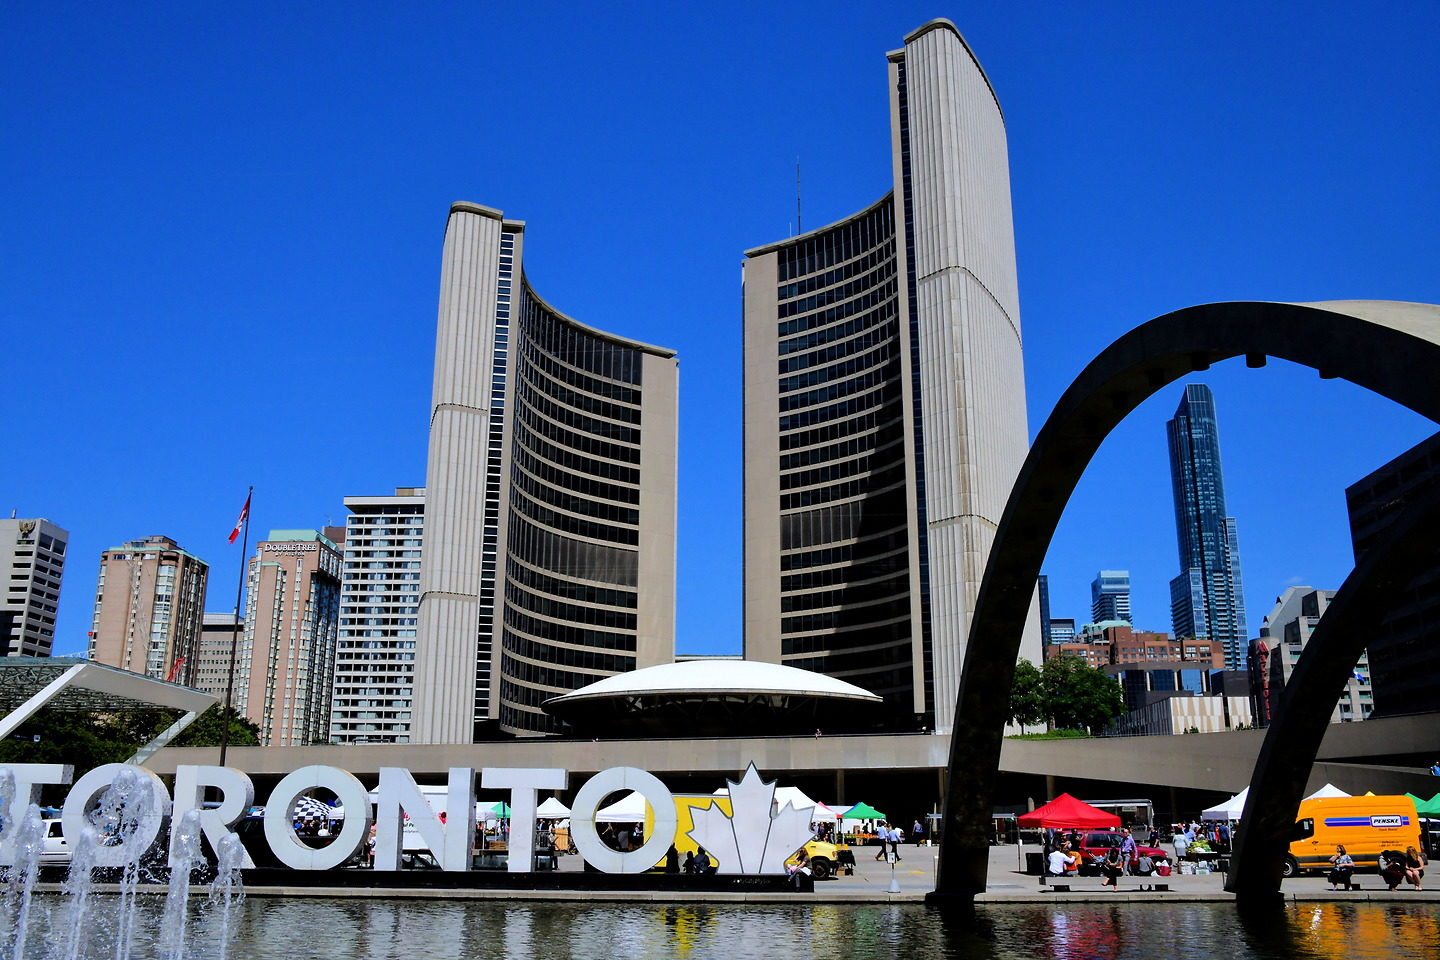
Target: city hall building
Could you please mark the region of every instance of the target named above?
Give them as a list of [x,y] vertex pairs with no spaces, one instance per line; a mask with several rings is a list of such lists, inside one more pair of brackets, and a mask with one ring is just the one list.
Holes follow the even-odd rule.
[[[1005,126],[996,96],[980,64],[952,23],[937,19],[916,30],[888,57],[893,189],[869,206],[829,226],[748,251],[744,263],[745,657],[826,673],[883,696],[891,729],[950,729],[970,622],[994,532],[1028,446],[1021,339]],[[1039,661],[1038,611],[1022,654]]]
[[479,204],[453,204],[444,240],[426,490],[424,563],[421,568],[411,740],[418,743],[459,744],[495,736],[556,733],[560,722],[542,710],[544,701],[612,675],[671,661],[674,656],[677,363],[674,352],[585,326],[545,303],[527,282],[523,268],[525,224]]

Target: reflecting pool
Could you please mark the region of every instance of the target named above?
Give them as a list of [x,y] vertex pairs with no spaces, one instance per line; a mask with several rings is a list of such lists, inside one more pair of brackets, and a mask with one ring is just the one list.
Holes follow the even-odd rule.
[[[1133,960],[1296,957],[1353,960],[1435,957],[1440,950],[1440,903],[1318,903],[1285,906],[1263,922],[1242,922],[1232,905],[1211,903],[982,905],[973,924],[959,923],[921,905],[694,905],[585,902],[581,894],[567,903],[412,900],[405,901],[248,898],[237,913],[228,957],[285,960],[332,957],[360,960],[412,960],[429,957],[582,960],[624,958],[746,960],[822,956],[830,960],[853,958],[1027,958]],[[27,941],[26,958],[61,958],[69,905],[57,897],[38,897],[31,920],[41,924]],[[111,958],[117,953],[107,916],[116,898],[104,897],[92,906],[77,957]],[[220,957],[219,918],[197,902],[182,956],[198,959]],[[149,897],[141,906],[131,958],[164,958],[156,939],[164,897]],[[0,946],[9,957],[11,940]]]

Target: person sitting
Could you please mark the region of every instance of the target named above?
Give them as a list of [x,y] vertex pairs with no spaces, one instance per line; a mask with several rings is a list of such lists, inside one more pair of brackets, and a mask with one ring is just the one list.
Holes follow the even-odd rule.
[[[1067,849],[1055,848],[1048,854],[1048,873],[1052,876],[1065,876],[1069,870],[1071,859]],[[1068,849],[1068,843],[1064,846]]]
[[696,857],[694,851],[687,851],[682,867],[682,873],[689,875],[696,873]]
[[717,868],[710,857],[703,847],[698,847],[694,860],[695,873],[701,875],[706,875],[714,873]]
[[1328,881],[1332,889],[1349,889],[1355,865],[1353,860],[1342,845],[1337,845],[1335,855],[1329,859],[1333,866],[1328,876]]
[[1406,878],[1405,855],[1397,850],[1382,850],[1379,857],[1379,873],[1383,881],[1387,884],[1388,890],[1393,891],[1398,888],[1399,883]]
[[1405,879],[1412,884],[1415,890],[1423,890],[1421,883],[1423,878],[1427,861],[1424,855],[1413,845],[1407,847],[1405,854]]

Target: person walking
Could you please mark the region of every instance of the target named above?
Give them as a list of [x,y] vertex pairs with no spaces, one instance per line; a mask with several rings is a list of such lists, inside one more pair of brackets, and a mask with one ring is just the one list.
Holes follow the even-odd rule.
[[924,832],[924,828],[919,818],[917,818],[912,825],[912,838],[913,842],[917,847],[921,844]]
[[1138,848],[1129,828],[1125,826],[1122,830],[1122,840],[1120,846],[1120,859],[1123,872],[1128,875],[1132,873],[1132,862],[1138,859]]
[[896,826],[892,826],[890,832],[890,851],[895,862],[899,862],[902,858],[899,855],[899,844],[903,842],[904,836],[903,831]]
[[879,842],[879,850],[875,858],[876,861],[882,861],[886,859],[888,850],[889,836],[888,823],[882,820],[877,828],[876,835]]

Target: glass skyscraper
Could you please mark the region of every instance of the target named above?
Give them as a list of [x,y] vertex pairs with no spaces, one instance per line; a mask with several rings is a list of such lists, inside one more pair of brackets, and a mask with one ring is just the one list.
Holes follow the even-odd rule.
[[1130,595],[1131,589],[1129,571],[1121,570],[1100,570],[1091,585],[1092,599],[1092,622],[1117,621],[1132,622]]
[[1235,518],[1227,516],[1214,398],[1208,386],[1189,383],[1167,431],[1181,573],[1171,581],[1172,626],[1176,639],[1194,637],[1222,643],[1228,670],[1244,670],[1247,635]]

